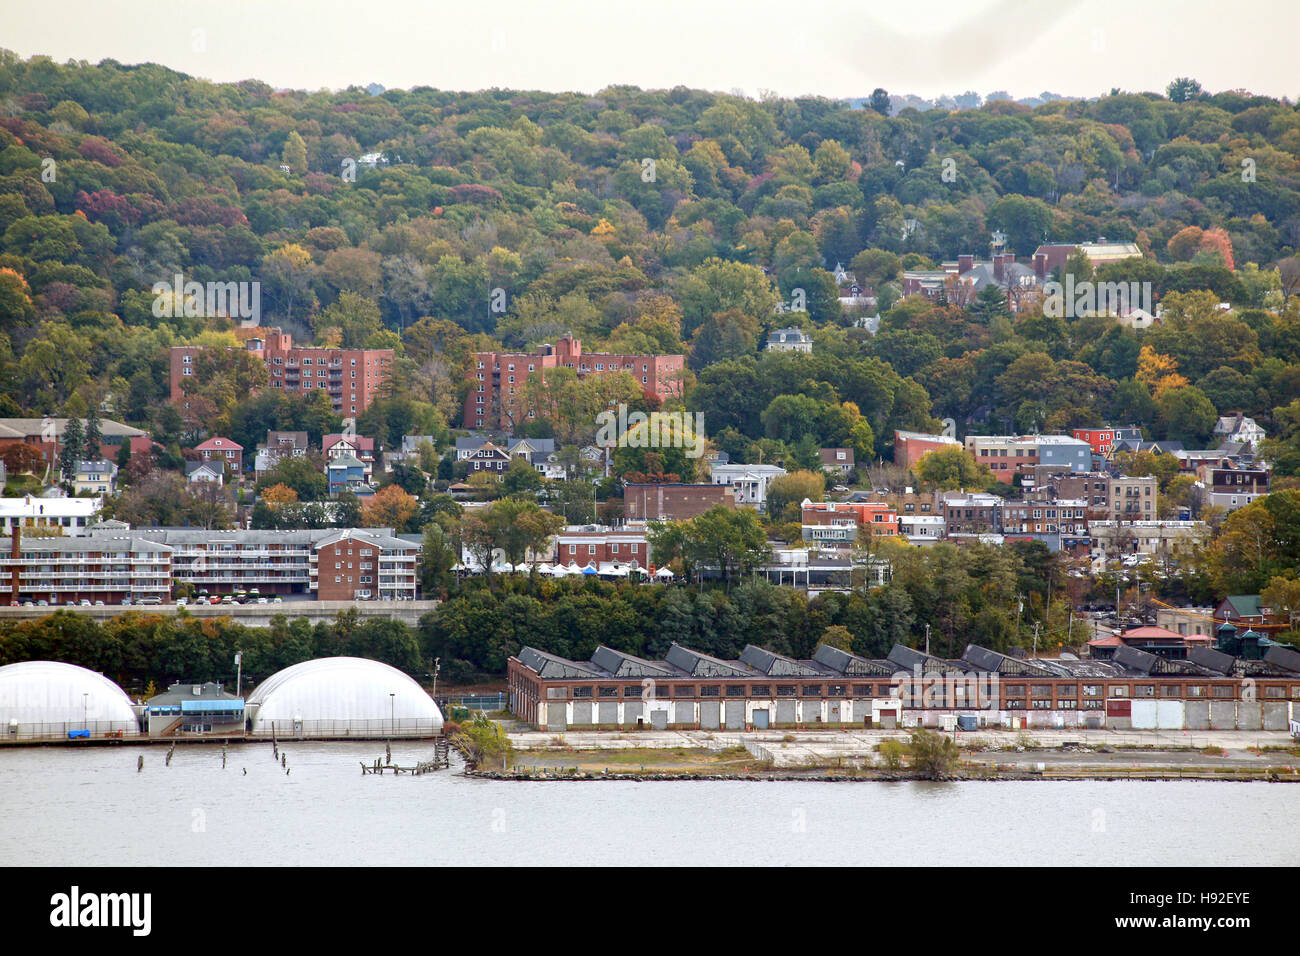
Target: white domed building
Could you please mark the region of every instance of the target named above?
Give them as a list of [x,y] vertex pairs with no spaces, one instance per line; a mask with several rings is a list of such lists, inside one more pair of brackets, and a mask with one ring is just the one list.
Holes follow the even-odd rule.
[[378,661],[348,657],[334,657],[307,661],[291,666],[269,677],[248,696],[246,707],[253,736],[328,738],[429,737],[442,733],[443,717],[435,702],[417,682],[399,670]]
[[0,667],[0,732],[8,739],[131,736],[140,734],[139,720],[131,699],[118,685],[101,674],[76,665],[51,661],[26,661]]

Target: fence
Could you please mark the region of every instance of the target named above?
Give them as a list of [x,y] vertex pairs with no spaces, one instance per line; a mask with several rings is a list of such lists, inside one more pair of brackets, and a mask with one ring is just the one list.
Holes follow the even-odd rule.
[[255,720],[253,729],[246,735],[251,739],[339,738],[378,739],[393,737],[416,738],[436,737],[442,733],[442,722],[425,718],[325,720]]
[[497,695],[479,695],[441,698],[437,701],[441,707],[460,707],[473,711],[490,712],[506,710],[508,705],[508,698],[506,694],[502,693]]
[[0,742],[29,742],[41,740],[56,741],[66,741],[70,739],[97,739],[134,738],[145,736],[137,724],[119,721],[105,721],[36,722],[11,724],[0,728]]

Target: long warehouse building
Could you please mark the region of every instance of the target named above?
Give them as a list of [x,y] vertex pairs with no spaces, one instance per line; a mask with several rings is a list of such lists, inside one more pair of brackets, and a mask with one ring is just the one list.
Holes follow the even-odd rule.
[[1191,649],[1188,660],[1170,660],[1133,648],[1122,648],[1112,660],[1024,659],[970,644],[961,659],[948,660],[897,644],[885,659],[870,659],[820,644],[811,659],[794,659],[749,644],[737,660],[723,660],[673,643],[663,661],[651,661],[600,645],[588,661],[573,661],[526,646],[508,661],[509,708],[518,718],[542,730],[561,731],[572,728],[725,729],[934,726],[964,713],[977,727],[1079,727],[1285,730],[1293,709],[1300,715],[1300,652],[1275,645],[1259,660],[1240,659],[1210,648]]

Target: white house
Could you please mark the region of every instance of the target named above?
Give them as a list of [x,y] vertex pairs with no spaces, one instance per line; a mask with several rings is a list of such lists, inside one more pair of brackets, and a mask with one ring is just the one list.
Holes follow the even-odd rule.
[[753,507],[760,511],[765,510],[768,484],[777,476],[788,474],[783,467],[772,465],[757,465],[729,463],[714,465],[711,472],[711,480],[714,485],[730,485],[734,491],[736,503]]
[[1250,445],[1254,450],[1258,450],[1259,445],[1266,437],[1266,431],[1252,418],[1239,414],[1234,416],[1220,417],[1214,429],[1214,436],[1225,441]]
[[769,336],[766,347],[767,351],[796,351],[806,353],[811,353],[813,349],[813,339],[801,329],[793,327],[773,331]]

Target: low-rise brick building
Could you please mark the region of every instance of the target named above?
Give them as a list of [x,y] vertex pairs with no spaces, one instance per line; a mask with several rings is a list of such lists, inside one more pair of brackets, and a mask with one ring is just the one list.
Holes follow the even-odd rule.
[[690,483],[627,483],[624,490],[624,513],[629,520],[686,520],[697,516],[717,506],[736,508],[735,494],[731,488],[725,485]]

